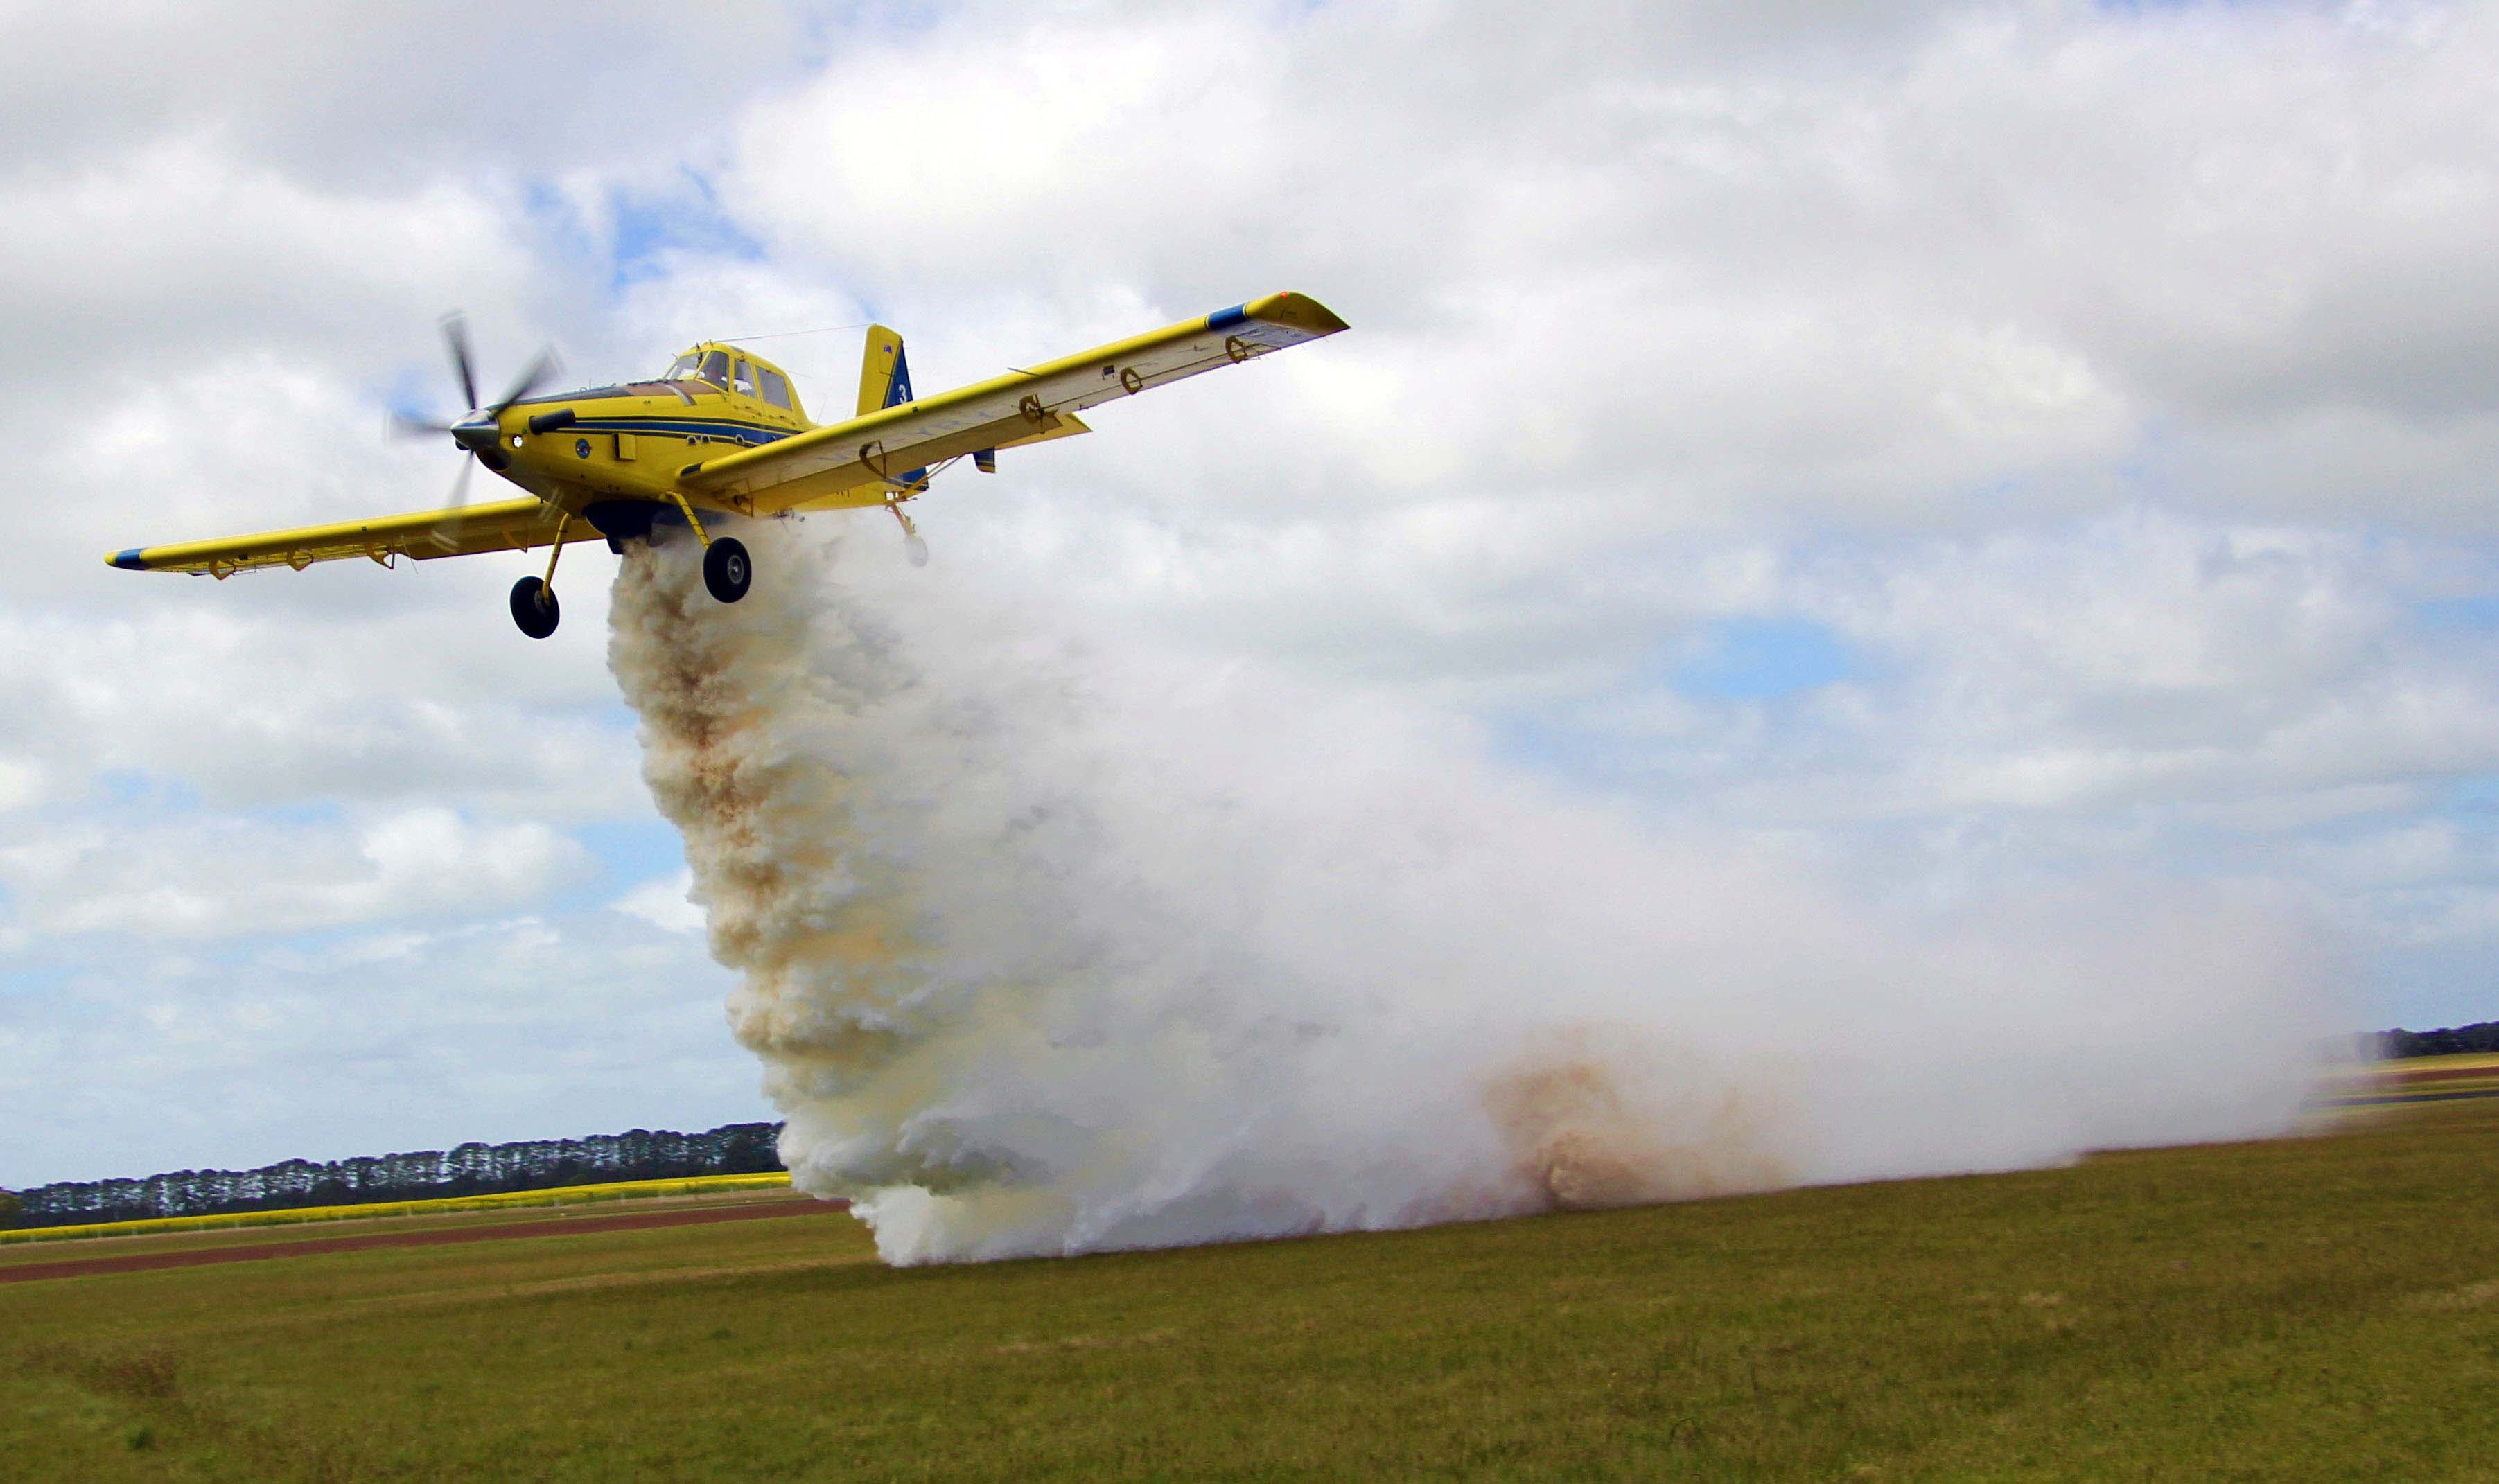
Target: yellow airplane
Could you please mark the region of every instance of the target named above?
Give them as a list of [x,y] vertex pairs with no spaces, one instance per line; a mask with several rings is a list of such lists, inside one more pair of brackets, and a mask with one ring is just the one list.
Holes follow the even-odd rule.
[[[731,341],[698,343],[656,380],[532,396],[555,369],[543,353],[495,403],[479,402],[465,325],[454,315],[443,325],[455,371],[472,410],[456,423],[398,422],[405,433],[448,437],[467,452],[449,507],[221,539],[127,549],[105,558],[115,568],[228,576],[243,570],[365,556],[378,564],[549,546],[545,576],[524,576],[510,591],[511,615],[526,635],[547,637],[561,615],[552,581],[565,543],[604,537],[613,552],[664,526],[687,526],[703,545],[706,587],[721,602],[738,601],[752,582],[752,560],[730,530],[736,520],[816,510],[884,506],[898,519],[915,563],[926,552],[901,504],[925,493],[935,473],[965,455],[992,473],[998,450],[1089,432],[1075,413],[1110,401],[1347,329],[1325,306],[1298,294],[1281,293],[925,399],[914,398],[902,339],[883,326],[869,326],[855,417],[826,426],[810,422],[785,371]],[[472,462],[526,490],[525,497],[469,505],[465,494]]]

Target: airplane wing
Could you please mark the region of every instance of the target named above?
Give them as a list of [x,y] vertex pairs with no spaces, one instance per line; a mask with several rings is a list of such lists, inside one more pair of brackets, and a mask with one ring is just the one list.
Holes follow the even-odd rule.
[[1281,293],[1048,363],[683,468],[678,483],[689,492],[753,515],[844,503],[874,504],[904,489],[909,473],[950,458],[1086,431],[1073,415],[1082,409],[1341,331],[1347,325],[1317,302],[1293,293]]
[[[415,560],[545,546],[556,534],[558,514],[533,496],[510,500],[218,539],[129,549],[107,556],[107,564],[122,569],[206,573],[221,579],[239,570],[282,565],[300,569],[315,562],[364,556],[388,566],[400,556]],[[576,521],[566,532],[567,541],[600,538],[587,522]]]

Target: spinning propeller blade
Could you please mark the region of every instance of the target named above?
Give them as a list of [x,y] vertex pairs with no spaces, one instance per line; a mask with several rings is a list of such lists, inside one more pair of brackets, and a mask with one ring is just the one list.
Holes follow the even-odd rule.
[[561,363],[551,345],[544,348],[515,381],[500,402],[485,410],[489,416],[498,417],[506,409],[536,389],[559,370]]
[[[471,478],[478,459],[479,440],[492,445],[499,437],[491,425],[507,409],[559,372],[562,364],[551,345],[543,348],[492,406],[481,404],[477,391],[474,357],[464,314],[456,310],[443,315],[439,325],[449,358],[470,416],[457,423],[437,422],[393,411],[389,430],[399,436],[416,438],[448,436],[464,445],[464,458],[444,512],[454,516],[467,505]],[[448,550],[456,543],[451,520],[437,524],[434,534],[437,544]],[[496,468],[504,468],[498,458]]]
[[392,436],[404,439],[427,439],[450,435],[452,431],[450,424],[412,417],[394,410],[388,419],[388,430]]
[[454,370],[462,389],[466,406],[471,408],[479,407],[469,339],[464,316],[456,309],[442,317],[441,326]]
[[[464,508],[467,502],[471,475],[477,462],[475,453],[466,453],[453,486],[450,499],[445,508],[446,514],[455,515]],[[448,551],[454,543],[451,521],[437,523],[432,532],[436,544]]]

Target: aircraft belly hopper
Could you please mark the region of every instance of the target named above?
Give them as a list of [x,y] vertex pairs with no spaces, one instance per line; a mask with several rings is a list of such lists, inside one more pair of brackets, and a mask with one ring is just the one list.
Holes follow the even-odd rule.
[[[243,570],[361,557],[381,564],[549,547],[546,575],[522,577],[510,594],[514,622],[533,638],[553,633],[560,614],[551,582],[565,544],[603,537],[615,551],[663,523],[686,525],[703,544],[706,586],[718,600],[736,602],[754,576],[744,545],[703,520],[883,505],[899,520],[916,561],[925,554],[901,505],[925,493],[937,470],[968,455],[982,471],[994,471],[996,451],[1089,432],[1076,414],[1097,404],[1336,333],[1347,325],[1315,300],[1285,292],[924,399],[913,396],[901,337],[882,326],[869,326],[856,414],[827,426],[810,422],[786,372],[732,342],[701,342],[653,381],[539,395],[555,364],[544,354],[493,404],[479,400],[466,332],[456,316],[444,324],[453,365],[471,410],[456,423],[399,422],[415,436],[447,436],[466,453],[452,503],[438,509],[211,540],[127,549],[106,557],[115,568],[228,576]],[[471,467],[480,464],[527,493],[472,505],[465,499]]]

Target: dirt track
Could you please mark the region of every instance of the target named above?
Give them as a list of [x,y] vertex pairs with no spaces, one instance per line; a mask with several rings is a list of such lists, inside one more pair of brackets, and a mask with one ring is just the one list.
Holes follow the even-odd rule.
[[0,1283],[370,1249],[576,1235],[793,1216],[846,1210],[846,1203],[800,1198],[717,1207],[583,1216],[482,1226],[352,1236],[159,1252],[137,1252],[98,1258],[0,1267]]

